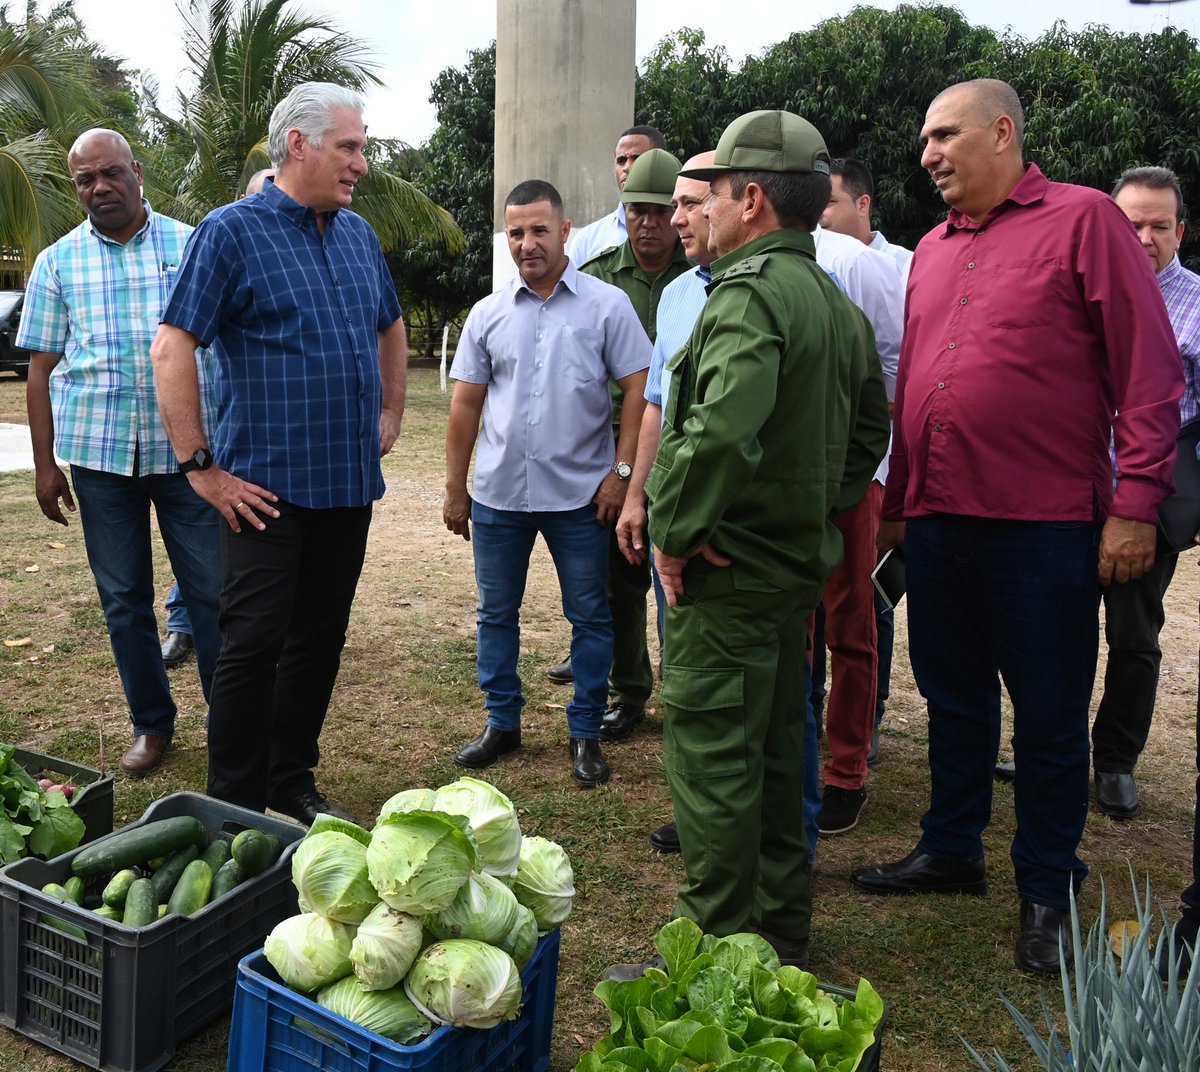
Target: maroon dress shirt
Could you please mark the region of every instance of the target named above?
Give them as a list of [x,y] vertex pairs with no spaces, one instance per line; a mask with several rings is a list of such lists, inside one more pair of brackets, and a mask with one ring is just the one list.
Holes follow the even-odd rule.
[[[957,210],[921,240],[912,263],[907,292],[906,318],[896,395],[894,441],[883,515],[889,520],[939,513],[1031,521],[1102,520],[1107,514],[1154,523],[1158,504],[1169,494],[1183,380],[1181,357],[1153,269],[1125,215],[1107,195],[1093,189],[1050,181],[1031,163],[1019,185],[977,226]],[[1110,431],[1123,464],[1115,495],[1109,449]]]

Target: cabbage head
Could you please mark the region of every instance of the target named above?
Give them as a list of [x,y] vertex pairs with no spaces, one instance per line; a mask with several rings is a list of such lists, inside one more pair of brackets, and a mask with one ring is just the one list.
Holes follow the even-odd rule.
[[477,850],[465,817],[432,811],[417,810],[390,815],[375,826],[366,854],[369,878],[381,898],[390,906],[402,912],[417,915],[439,912],[450,904],[477,864]]
[[353,926],[337,922],[315,913],[307,913],[282,920],[272,931],[264,943],[264,955],[286,985],[295,990],[308,994],[352,973],[352,966],[349,955],[355,931]]
[[433,806],[435,792],[430,788],[416,788],[398,792],[384,803],[378,817],[377,822],[381,822],[390,815],[417,810],[435,810]]
[[518,911],[521,907],[512,891],[502,881],[488,874],[476,872],[470,875],[451,904],[441,912],[426,918],[426,927],[439,939],[470,938],[500,946],[518,921]]
[[512,958],[503,949],[470,939],[454,939],[436,943],[425,950],[417,959],[404,982],[405,991],[419,1009],[436,1022],[460,1027],[489,1028],[519,1015],[522,992],[519,972]]
[[423,932],[421,921],[415,917],[398,911],[381,902],[366,917],[359,926],[349,953],[349,957],[359,986],[365,990],[386,990],[398,985],[411,966],[422,946]]
[[363,991],[353,978],[344,978],[322,989],[316,996],[317,1003],[328,1010],[368,1030],[401,1044],[409,1043],[429,1033],[434,1025],[417,1009],[399,985],[390,989]]
[[518,903],[518,912],[517,921],[508,935],[494,944],[508,952],[513,958],[519,969],[523,969],[534,955],[539,937],[536,918],[528,908]]
[[490,783],[470,777],[465,777],[437,789],[432,809],[453,814],[465,815],[468,819],[479,850],[479,870],[495,875],[511,875],[516,872],[519,860],[522,835],[515,809],[510,799]]
[[534,913],[540,934],[546,934],[562,923],[570,915],[572,900],[575,893],[572,867],[565,851],[558,844],[543,837],[523,837],[517,874],[507,881],[519,901]]
[[302,838],[292,857],[292,876],[299,895],[310,910],[342,923],[357,924],[378,904],[380,899],[370,881],[367,864],[367,847],[351,836],[341,832],[329,830]]

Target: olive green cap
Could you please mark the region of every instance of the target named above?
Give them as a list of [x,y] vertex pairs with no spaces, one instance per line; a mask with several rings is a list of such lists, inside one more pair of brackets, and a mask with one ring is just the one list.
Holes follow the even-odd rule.
[[622,204],[646,203],[669,206],[674,192],[675,183],[680,170],[680,163],[672,154],[663,149],[653,148],[639,156],[630,168],[620,199]]
[[830,158],[822,135],[810,122],[795,114],[780,110],[761,110],[744,114],[732,122],[720,136],[713,165],[680,171],[682,177],[708,181],[721,174],[732,171],[758,171],[800,173],[830,173]]

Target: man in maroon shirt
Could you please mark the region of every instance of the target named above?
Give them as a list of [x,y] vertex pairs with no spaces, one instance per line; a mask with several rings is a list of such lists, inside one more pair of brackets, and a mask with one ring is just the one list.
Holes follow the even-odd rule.
[[[1015,963],[1028,972],[1058,973],[1060,931],[1086,868],[1076,855],[1089,803],[1088,711],[1096,664],[1100,586],[1140,577],[1154,562],[1156,508],[1169,492],[1183,381],[1178,350],[1154,274],[1125,216],[1105,193],[1050,181],[1022,156],[1023,112],[1013,87],[994,79],[952,85],[931,103],[922,132],[922,162],[950,208],[949,218],[921,240],[912,263],[895,410],[895,436],[880,536],[881,547],[903,541],[907,566],[910,654],[916,681],[928,704],[931,799],[917,848],[905,859],[855,871],[852,885],[870,893],[986,892],[982,834],[990,818],[992,773],[999,741],[1001,679],[1013,703],[1017,830],[1011,852],[1021,904]],[[1122,464],[1121,482],[1114,495],[1108,447],[1110,426]]]

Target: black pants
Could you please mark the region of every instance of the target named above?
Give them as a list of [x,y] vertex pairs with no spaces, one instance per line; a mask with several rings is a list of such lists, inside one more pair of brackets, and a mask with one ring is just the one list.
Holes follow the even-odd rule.
[[209,759],[208,792],[212,796],[257,810],[315,788],[313,770],[319,759],[318,741],[339,666],[351,606],[362,565],[372,508],[310,509],[279,501],[280,518],[267,520],[264,532],[244,524],[240,534],[223,527],[224,577],[220,616],[223,644],[213,683],[208,726]]
[[1158,685],[1161,654],[1158,637],[1165,620],[1163,600],[1174,573],[1178,556],[1159,541],[1152,569],[1139,580],[1111,584],[1104,590],[1105,634],[1108,650],[1103,693],[1092,729],[1093,766],[1096,771],[1131,773],[1144,747],[1150,730]]

